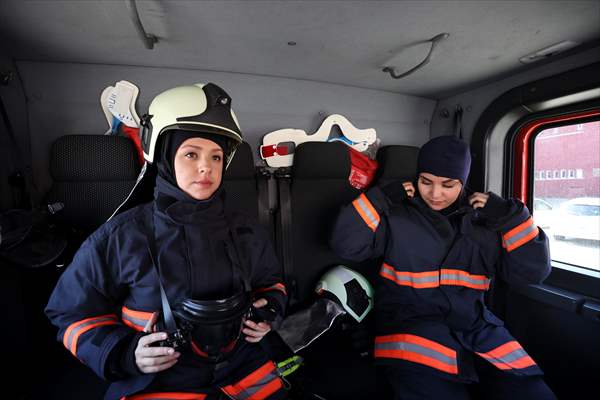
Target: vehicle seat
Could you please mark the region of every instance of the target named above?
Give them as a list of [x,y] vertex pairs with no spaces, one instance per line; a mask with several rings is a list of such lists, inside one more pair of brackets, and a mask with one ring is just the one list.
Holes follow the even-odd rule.
[[62,203],[65,207],[56,214],[57,220],[66,226],[90,233],[108,219],[116,208],[124,201],[135,183],[140,170],[135,146],[128,138],[109,135],[69,135],[58,138],[52,145],[50,160],[50,172],[53,179],[53,185],[47,196],[48,204]]
[[400,145],[388,145],[380,148],[377,154],[377,158],[379,166],[376,176],[376,181],[379,186],[384,186],[394,180],[413,181],[416,177],[417,163],[417,159],[419,148],[414,146]]

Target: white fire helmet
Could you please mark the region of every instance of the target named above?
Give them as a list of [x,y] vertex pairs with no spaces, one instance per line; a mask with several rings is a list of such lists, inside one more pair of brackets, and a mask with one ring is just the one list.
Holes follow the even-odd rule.
[[148,163],[153,163],[157,157],[156,146],[159,136],[172,130],[195,131],[220,135],[228,140],[227,154],[224,155],[226,169],[231,161],[237,148],[243,139],[237,119],[231,108],[231,98],[223,89],[212,83],[204,84],[198,83],[193,85],[176,87],[165,91],[156,96],[151,103],[147,114],[142,117],[141,124],[141,134],[144,157]]

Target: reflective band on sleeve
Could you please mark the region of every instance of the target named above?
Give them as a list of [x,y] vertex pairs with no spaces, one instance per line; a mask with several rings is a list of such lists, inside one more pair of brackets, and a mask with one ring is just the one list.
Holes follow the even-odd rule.
[[475,353],[477,354],[485,359],[501,370],[520,369],[535,366],[536,364],[520,345],[517,341],[510,341],[486,353]]
[[75,322],[68,327],[63,336],[63,345],[77,358],[77,345],[80,335],[92,329],[102,326],[119,324],[116,314],[110,314],[101,316],[89,318]]
[[484,275],[472,275],[465,271],[456,269],[441,269],[440,278],[440,285],[452,285],[469,287],[469,288],[481,290],[488,290],[490,285],[490,279]]
[[277,283],[268,287],[263,288],[259,288],[253,291],[256,293],[274,290],[278,290],[282,292],[283,294],[287,295],[287,293],[285,285],[281,283]]
[[401,286],[408,286],[419,289],[424,288],[432,288],[439,287],[439,271],[416,272],[418,273],[398,271],[395,268],[388,264],[384,263],[380,270],[380,276],[390,280]]
[[393,334],[395,335],[380,336],[375,338],[375,346],[374,357],[381,358],[389,358],[400,359],[424,365],[454,375],[458,374],[458,368],[456,356],[456,351],[431,340],[418,336],[410,334]]
[[124,306],[122,308],[122,320],[124,324],[138,331],[142,331],[145,327],[145,326],[152,316],[153,313],[133,310],[132,310]]
[[362,193],[357,199],[352,202],[353,206],[364,221],[371,230],[375,232],[378,226],[380,221],[380,217],[364,193]]
[[130,396],[122,397],[121,400],[184,400],[202,400],[206,399],[207,395],[205,394],[194,393],[172,392],[157,392],[155,393],[146,393],[138,394]]
[[271,361],[269,361],[255,371],[238,382],[234,384],[223,387],[222,390],[227,395],[239,400],[262,400],[267,398],[274,393],[283,388],[282,382],[277,373],[275,364]]
[[533,239],[537,236],[539,232],[538,228],[534,223],[533,219],[530,217],[525,221],[502,236],[503,242],[503,246],[508,252],[512,251]]

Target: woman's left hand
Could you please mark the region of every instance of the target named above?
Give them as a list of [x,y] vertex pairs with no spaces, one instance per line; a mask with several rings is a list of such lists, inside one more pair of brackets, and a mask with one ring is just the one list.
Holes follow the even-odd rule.
[[489,194],[479,192],[475,192],[468,198],[469,202],[470,205],[475,209],[479,208],[483,208],[486,204],[489,198]]
[[[262,321],[262,322],[257,323],[251,320],[247,320],[243,322],[246,327],[241,331],[246,335],[246,339],[248,342],[255,343],[259,342],[271,329],[271,325],[267,322]],[[257,300],[252,304],[256,308],[261,308],[265,306],[268,302],[265,298]]]

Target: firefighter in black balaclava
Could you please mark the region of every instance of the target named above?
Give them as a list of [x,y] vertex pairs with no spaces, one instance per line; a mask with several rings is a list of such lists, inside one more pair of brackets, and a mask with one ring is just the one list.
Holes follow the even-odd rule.
[[477,398],[510,399],[555,399],[541,377],[542,371],[498,319],[485,306],[484,295],[495,277],[512,284],[540,283],[551,272],[547,236],[534,223],[526,207],[516,199],[506,200],[492,193],[467,193],[466,187],[471,161],[468,145],[455,137],[441,136],[431,140],[421,148],[418,157],[416,183],[396,181],[382,188],[374,187],[359,196],[354,202],[342,209],[335,225],[331,243],[335,251],[344,259],[360,261],[370,258],[383,258],[375,293],[376,334],[374,356],[383,374],[394,390],[394,399],[469,399],[474,392]]
[[45,312],[59,330],[58,338],[71,353],[101,377],[113,382],[105,396],[109,399],[210,399],[225,396],[236,399],[264,398],[273,399],[285,398],[286,394],[274,364],[258,344],[271,328],[271,322],[283,316],[286,296],[278,263],[266,231],[247,217],[224,207],[223,174],[243,139],[231,107],[231,98],[215,84],[198,84],[168,89],[153,100],[143,122],[142,139],[146,164],[129,200],[137,198],[136,192],[149,182],[154,184],[153,200],[119,213],[103,225],[84,242],[55,288]]

